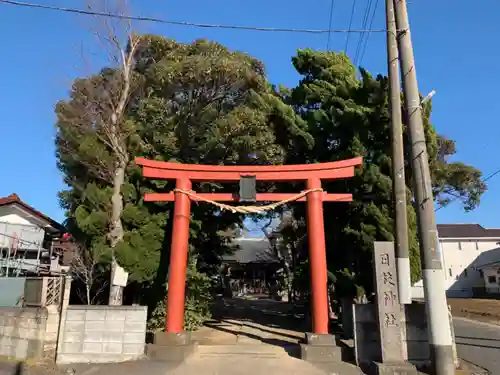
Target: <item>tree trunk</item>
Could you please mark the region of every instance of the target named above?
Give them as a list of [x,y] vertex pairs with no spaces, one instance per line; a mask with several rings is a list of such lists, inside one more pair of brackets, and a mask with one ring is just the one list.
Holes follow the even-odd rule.
[[123,160],[117,163],[113,180],[113,194],[111,200],[112,205],[110,223],[109,239],[112,252],[111,278],[110,286],[109,305],[122,305],[123,299],[123,286],[115,285],[112,278],[120,269],[115,256],[115,248],[118,243],[123,240],[124,232],[122,224],[121,217],[123,210],[123,198],[121,192],[122,187],[125,181],[125,174],[126,162]]
[[[113,194],[111,199],[112,207],[111,213],[109,239],[112,252],[112,262],[111,277],[121,270],[115,256],[115,248],[117,244],[123,240],[124,234],[121,218],[123,210],[123,198],[121,192],[125,179],[125,173],[129,158],[126,140],[126,130],[121,127],[121,121],[126,109],[126,104],[130,97],[131,83],[131,74],[134,61],[133,59],[134,53],[139,41],[139,37],[135,39],[129,34],[129,51],[121,50],[122,68],[121,75],[123,84],[117,105],[112,114],[109,130],[109,140],[114,152],[116,159],[113,181]],[[121,305],[123,301],[123,291],[124,287],[120,285],[115,285],[111,279],[110,286],[109,305]]]
[[90,287],[87,283],[86,286],[86,291],[87,305],[91,305],[90,291]]

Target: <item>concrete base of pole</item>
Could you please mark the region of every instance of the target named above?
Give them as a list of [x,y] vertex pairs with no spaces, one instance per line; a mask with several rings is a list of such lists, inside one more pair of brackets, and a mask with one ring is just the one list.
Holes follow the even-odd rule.
[[335,336],[328,334],[305,333],[305,344],[301,344],[301,359],[314,364],[317,363],[323,363],[327,362],[332,363],[338,363],[342,362],[342,348],[337,345]]
[[456,372],[453,355],[453,346],[430,345],[430,350],[431,362],[432,366],[431,370],[433,374],[442,375],[454,375]]
[[452,323],[450,320],[445,290],[444,274],[442,269],[423,269],[424,290],[426,303],[426,310],[429,338],[431,366],[431,371],[437,375],[450,375],[455,374],[455,363],[453,353],[453,341],[451,333],[451,327]]
[[412,304],[411,285],[411,277],[410,258],[397,258],[396,261],[397,272],[398,288],[399,298],[401,304]]
[[197,349],[197,343],[191,340],[190,332],[173,333],[165,332],[157,332],[154,337],[154,343],[146,345],[146,353],[148,358],[159,361],[163,361],[181,363],[196,353]]

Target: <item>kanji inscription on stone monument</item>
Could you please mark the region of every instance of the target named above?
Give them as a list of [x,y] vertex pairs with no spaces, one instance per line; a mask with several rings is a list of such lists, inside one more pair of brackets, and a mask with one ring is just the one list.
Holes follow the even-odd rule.
[[382,362],[400,362],[403,358],[402,354],[401,319],[401,309],[398,296],[394,242],[374,242],[374,265],[377,302],[378,324],[379,326]]

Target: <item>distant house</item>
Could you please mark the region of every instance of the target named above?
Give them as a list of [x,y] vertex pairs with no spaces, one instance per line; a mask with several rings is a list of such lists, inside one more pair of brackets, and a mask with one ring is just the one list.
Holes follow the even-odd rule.
[[[500,260],[492,262],[483,264],[478,267],[483,275],[484,286],[476,288],[474,291],[476,295],[500,295]],[[500,247],[486,253],[493,253],[488,255],[492,258],[500,259]]]
[[60,272],[64,249],[66,241],[63,237],[65,231],[63,226],[51,218],[42,213],[20,199],[17,194],[12,194],[7,197],[0,199],[0,275],[18,276],[51,272]]
[[[440,224],[438,226],[439,247],[448,297],[472,297],[475,290],[485,289],[486,271],[490,276],[490,269],[486,266],[500,263],[500,251],[498,251],[500,243],[500,229],[485,228],[478,224]],[[419,279],[412,288],[412,294],[414,298],[423,298],[423,282]],[[494,278],[497,285],[500,279]],[[493,281],[492,276],[488,280]]]

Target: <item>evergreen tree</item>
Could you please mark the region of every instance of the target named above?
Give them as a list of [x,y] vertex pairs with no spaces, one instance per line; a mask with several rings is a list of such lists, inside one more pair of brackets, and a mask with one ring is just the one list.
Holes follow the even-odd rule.
[[[388,105],[388,79],[380,74],[375,78],[364,69],[360,69],[358,78],[356,68],[344,53],[317,52],[308,49],[299,51],[292,61],[302,79],[296,88],[284,92],[283,97],[308,124],[308,130],[314,139],[314,148],[305,158],[305,162],[325,162],[363,156],[363,165],[356,169],[355,177],[342,181],[336,181],[324,184],[324,188],[331,192],[353,193],[353,203],[326,203],[324,210],[329,268],[342,274],[349,273],[351,279],[369,289],[372,283],[372,268],[371,263],[373,242],[393,240],[393,216],[391,169],[391,147]],[[432,174],[435,199],[442,204],[447,204],[450,195],[460,197],[467,211],[476,207],[486,187],[480,178],[481,172],[470,166],[457,162],[451,162],[447,159],[455,153],[455,145],[453,141],[438,135],[430,121],[431,103],[425,103],[424,108],[424,122]],[[420,276],[420,266],[416,230],[416,215],[411,203],[412,186],[410,170],[406,170],[408,193],[408,208],[412,275],[413,281]],[[304,208],[299,206],[294,211],[297,218],[304,217]],[[407,132],[404,128],[405,142],[408,150]]]
[[[281,164],[298,148],[310,148],[312,139],[306,131],[306,124],[275,92],[266,79],[262,63],[246,54],[230,51],[219,44],[202,40],[189,44],[182,44],[159,36],[143,35],[135,51],[132,76],[134,84],[131,96],[127,103],[122,122],[127,132],[127,165],[121,192],[123,208],[121,220],[124,231],[123,240],[116,244],[115,253],[119,263],[128,271],[132,282],[144,286],[154,285],[157,292],[163,293],[169,257],[172,203],[143,203],[143,197],[145,192],[164,192],[173,189],[173,181],[144,180],[134,161],[136,155],[158,160],[206,164],[249,164],[257,154],[260,163]],[[105,238],[110,225],[113,185],[109,175],[105,173],[114,162],[104,135],[105,131],[98,120],[102,109],[98,104],[108,99],[107,77],[115,75],[115,71],[106,67],[95,76],[76,79],[69,100],[60,101],[55,110],[58,117],[56,142],[58,162],[69,189],[60,194],[62,205],[67,211],[69,225],[76,236],[86,243],[86,248],[102,255],[103,261],[109,261],[109,245]],[[223,252],[232,250],[226,232],[241,223],[241,216],[219,211],[216,207],[204,203],[193,207],[190,238],[191,255],[197,257],[196,267],[207,272],[214,272]],[[192,187],[199,192],[222,191],[236,191],[234,185],[203,183]],[[143,293],[134,289],[136,299]]]

